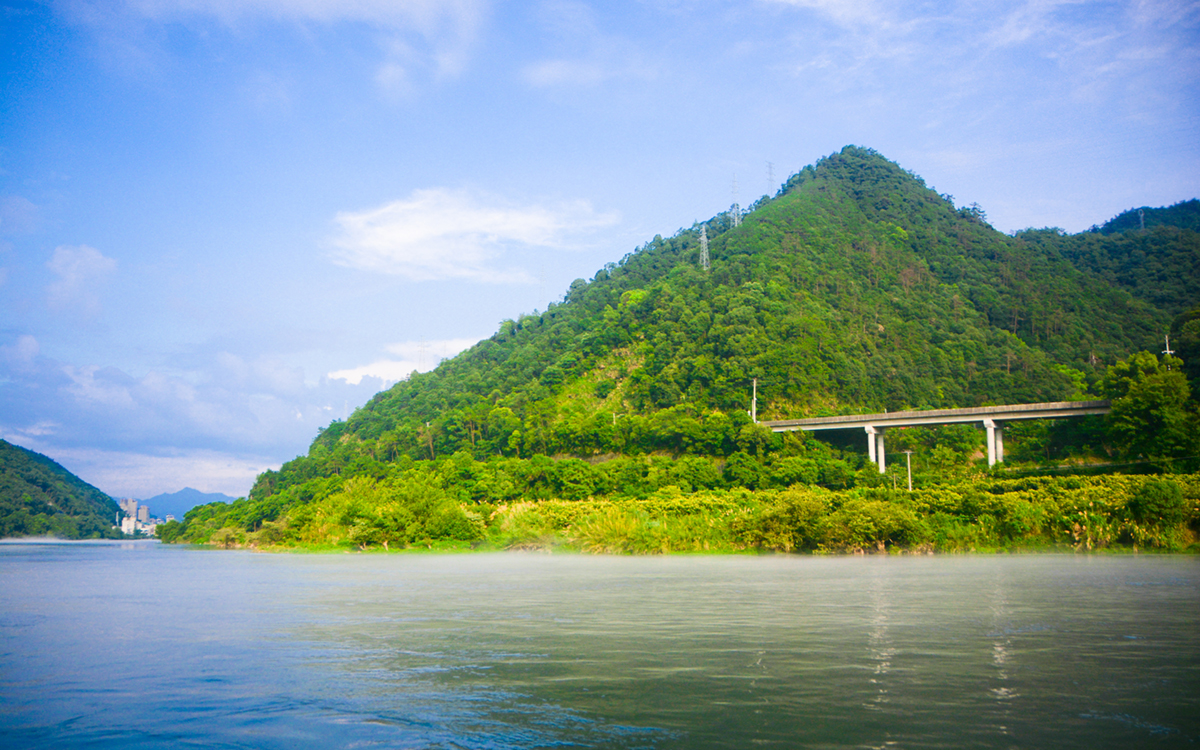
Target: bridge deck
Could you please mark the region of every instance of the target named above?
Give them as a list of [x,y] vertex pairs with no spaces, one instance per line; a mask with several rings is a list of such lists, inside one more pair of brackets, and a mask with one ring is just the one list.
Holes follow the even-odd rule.
[[776,432],[799,430],[805,431],[875,427],[896,427],[977,422],[985,420],[1004,421],[1071,417],[1095,414],[1107,414],[1110,410],[1110,401],[1084,401],[1080,402],[1054,402],[952,409],[890,412],[788,420],[764,421],[760,423]]

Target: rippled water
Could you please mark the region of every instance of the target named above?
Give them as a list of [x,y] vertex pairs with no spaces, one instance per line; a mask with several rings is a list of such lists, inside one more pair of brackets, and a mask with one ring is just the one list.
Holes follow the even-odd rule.
[[902,558],[722,557],[631,558],[502,554],[426,555],[265,555],[130,544],[0,544],[0,743],[5,747],[429,748],[1068,747],[1196,747],[1200,737],[1200,559],[1179,557],[1026,556]]

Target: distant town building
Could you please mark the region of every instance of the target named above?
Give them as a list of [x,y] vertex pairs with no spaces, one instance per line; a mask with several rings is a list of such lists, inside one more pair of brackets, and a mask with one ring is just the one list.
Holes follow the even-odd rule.
[[156,535],[156,529],[160,520],[150,515],[149,507],[141,504],[135,499],[122,499],[118,503],[123,515],[119,522],[122,533],[131,536],[139,534],[152,537]]

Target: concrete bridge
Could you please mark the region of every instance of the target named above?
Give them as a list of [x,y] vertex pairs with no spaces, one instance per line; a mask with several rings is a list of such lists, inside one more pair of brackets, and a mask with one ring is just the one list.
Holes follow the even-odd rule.
[[852,415],[791,420],[765,421],[760,423],[775,432],[800,430],[809,431],[848,429],[863,429],[867,435],[869,456],[872,462],[877,463],[881,474],[886,470],[884,432],[890,427],[925,426],[977,422],[981,422],[987,433],[988,466],[1003,461],[1003,423],[1016,420],[1037,419],[1052,419],[1110,413],[1110,401],[1105,401],[1056,402],[968,408],[915,411],[887,412],[876,414]]

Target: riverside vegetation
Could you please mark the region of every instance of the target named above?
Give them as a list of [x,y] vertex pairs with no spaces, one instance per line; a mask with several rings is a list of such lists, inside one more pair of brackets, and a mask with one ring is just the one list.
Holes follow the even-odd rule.
[[[317,435],[308,453],[260,476],[246,499],[194,508],[183,521],[159,527],[163,540],[233,546],[372,549],[485,547],[630,552],[750,550],[819,551],[1008,549],[1034,547],[1195,549],[1200,497],[1200,422],[1193,394],[1200,377],[1200,201],[1128,212],[1079,235],[1046,228],[1002,235],[976,204],[963,208],[870,149],[848,147],[791,176],[778,193],[755,202],[739,223],[730,212],[652,241],[569,288],[560,304],[503,322],[495,335],[425,374],[415,373]],[[982,433],[970,426],[890,430],[889,451],[911,450],[916,490],[908,493],[904,463],[893,460],[886,476],[866,462],[861,434],[773,434],[747,415],[752,378],[758,380],[760,419],[1094,398],[1112,399],[1112,415],[1072,420],[1010,423],[1005,435],[1010,469],[981,467]],[[1157,356],[1168,330],[1177,356]],[[701,230],[709,241],[710,268],[701,264]]]

